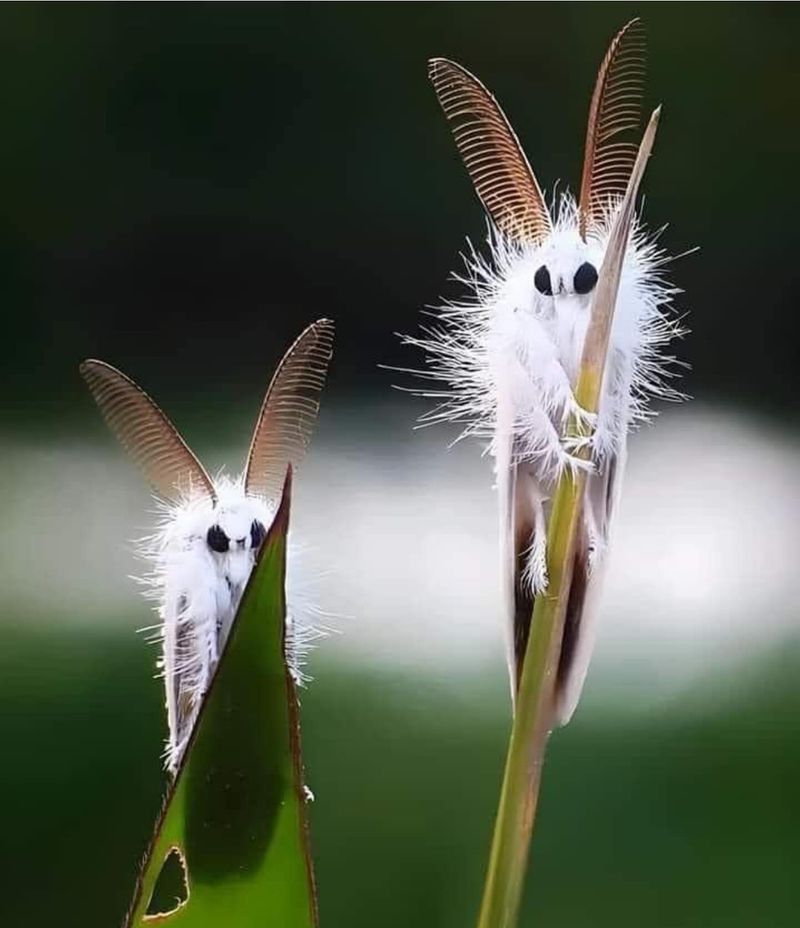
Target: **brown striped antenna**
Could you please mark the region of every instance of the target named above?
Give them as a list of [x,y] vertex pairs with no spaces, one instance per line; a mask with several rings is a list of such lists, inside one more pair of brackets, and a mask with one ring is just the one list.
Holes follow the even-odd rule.
[[579,230],[583,239],[591,225],[603,216],[610,204],[624,196],[639,147],[638,140],[644,84],[646,47],[644,30],[639,19],[632,19],[613,38],[599,69],[590,106],[579,200]]
[[80,371],[111,430],[142,471],[157,493],[166,500],[178,501],[186,496],[201,494],[216,504],[216,495],[211,478],[171,422],[151,398],[131,379],[117,369],[103,361],[88,358],[80,366]]
[[444,113],[450,124],[459,151],[472,180],[476,191],[487,212],[499,230],[521,241],[539,243],[551,233],[552,223],[539,185],[515,133],[495,98],[480,81],[462,66],[443,58],[434,58],[429,61],[428,73]]
[[328,365],[332,355],[334,325],[331,320],[321,319],[307,327],[285,354],[270,383],[255,426],[245,468],[245,492],[249,495],[258,495],[274,501],[279,501],[289,465],[295,469],[304,456],[315,425],[319,409],[319,398],[326,379]]

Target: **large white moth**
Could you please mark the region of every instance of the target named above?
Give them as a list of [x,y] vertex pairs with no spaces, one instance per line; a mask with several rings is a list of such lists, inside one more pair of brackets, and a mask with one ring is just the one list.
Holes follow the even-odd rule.
[[[459,64],[440,58],[430,60],[429,74],[455,140],[489,220],[488,257],[470,246],[465,273],[456,276],[469,290],[464,302],[446,304],[419,336],[405,339],[427,352],[424,377],[445,382],[445,389],[420,391],[438,404],[422,421],[462,423],[462,434],[485,438],[494,461],[499,498],[502,566],[509,628],[508,642],[512,695],[516,690],[527,643],[534,598],[547,590],[546,537],[551,497],[558,479],[568,467],[588,470],[555,693],[555,720],[566,724],[577,705],[594,641],[594,621],[612,517],[619,497],[629,429],[648,417],[650,397],[678,398],[670,384],[674,359],[665,353],[665,345],[681,331],[670,308],[673,290],[662,276],[666,255],[634,220],[622,266],[598,414],[589,416],[576,402],[574,391],[598,277],[637,155],[644,63],[644,36],[636,19],[616,34],[600,67],[590,107],[583,171],[577,203],[567,191],[554,200],[553,216],[514,132],[491,92]],[[581,423],[588,438],[568,439],[564,428],[569,419]]]
[[[156,599],[162,655],[159,665],[164,677],[169,734],[165,751],[168,770],[177,770],[202,701],[223,650],[258,551],[277,508],[288,467],[295,467],[302,459],[313,430],[332,349],[333,323],[323,318],[307,328],[285,354],[270,383],[255,425],[243,473],[237,480],[222,475],[213,480],[164,413],[138,385],[114,367],[98,360],[85,360],[79,368],[108,425],[150,481],[158,497],[163,517],[157,531],[142,547],[153,568],[147,582],[149,595]],[[298,628],[290,589],[287,622],[287,656],[294,673],[298,675],[303,629]]]

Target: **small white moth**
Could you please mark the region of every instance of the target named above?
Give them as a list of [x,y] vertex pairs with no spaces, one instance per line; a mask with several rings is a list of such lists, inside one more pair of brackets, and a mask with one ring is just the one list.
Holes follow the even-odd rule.
[[[156,533],[144,542],[143,551],[153,567],[146,581],[149,596],[156,599],[162,655],[159,665],[164,677],[169,734],[165,751],[168,770],[176,772],[203,699],[222,653],[257,554],[276,511],[288,467],[295,467],[303,457],[317,418],[320,395],[332,353],[333,323],[323,318],[308,327],[285,354],[270,383],[258,416],[242,476],[235,480],[222,476],[213,480],[160,408],[128,377],[103,361],[85,360],[79,368],[108,424],[157,492],[163,517]],[[287,623],[287,658],[294,675],[299,676],[302,646],[309,633],[298,627],[290,590]]]
[[[465,302],[445,305],[421,335],[404,340],[425,350],[428,364],[421,376],[446,383],[445,390],[420,391],[439,403],[422,421],[462,423],[461,437],[473,435],[489,440],[500,500],[501,556],[509,625],[509,667],[514,695],[527,643],[534,598],[547,589],[546,540],[550,501],[557,479],[569,468],[585,468],[588,474],[556,688],[555,719],[564,725],[577,705],[593,647],[595,613],[611,523],[623,476],[628,430],[649,416],[648,401],[653,396],[675,399],[680,395],[669,386],[674,360],[663,349],[682,330],[669,308],[674,291],[662,276],[667,258],[655,239],[634,222],[623,261],[598,415],[588,415],[576,402],[574,391],[598,276],[636,157],[643,76],[644,36],[636,19],[616,34],[600,68],[590,108],[583,173],[578,203],[566,192],[558,198],[554,219],[510,124],[491,93],[463,67],[445,59],[432,59],[428,71],[460,152],[489,218],[488,258],[471,248],[459,279],[469,291]],[[570,418],[581,423],[589,438],[568,440],[564,429]],[[581,445],[589,460],[575,454]]]

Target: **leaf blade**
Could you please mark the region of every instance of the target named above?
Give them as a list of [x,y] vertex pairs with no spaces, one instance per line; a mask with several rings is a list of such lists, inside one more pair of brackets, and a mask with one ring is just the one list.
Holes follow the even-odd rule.
[[[246,590],[219,667],[203,705],[183,761],[161,815],[137,885],[125,928],[163,925],[184,928],[244,928],[269,922],[295,928],[316,928],[316,896],[309,850],[296,691],[285,656],[285,569],[290,490],[288,477],[282,500]],[[188,891],[185,903],[167,914],[147,915],[148,905],[164,862],[177,847],[185,863]]]

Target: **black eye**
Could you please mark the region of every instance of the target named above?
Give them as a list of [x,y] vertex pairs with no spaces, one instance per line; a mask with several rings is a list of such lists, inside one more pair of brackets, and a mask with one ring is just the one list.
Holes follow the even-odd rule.
[[541,265],[535,273],[534,278],[534,285],[539,292],[545,295],[552,295],[552,287],[550,274],[548,269],[545,265]]
[[263,542],[266,534],[265,526],[259,520],[254,520],[251,525],[250,529],[251,549],[255,550],[259,548]]
[[584,262],[575,273],[573,282],[574,290],[577,294],[588,294],[595,286],[598,279],[598,274],[596,269],[590,262]]
[[218,553],[223,553],[228,551],[229,547],[229,541],[228,537],[219,525],[212,525],[207,532],[207,543],[210,549]]

